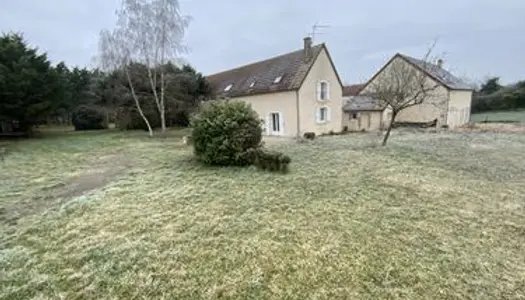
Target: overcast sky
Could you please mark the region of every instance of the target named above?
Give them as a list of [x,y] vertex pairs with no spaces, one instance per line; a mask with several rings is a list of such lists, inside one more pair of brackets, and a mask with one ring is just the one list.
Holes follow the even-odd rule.
[[[320,31],[324,34],[316,36],[315,43],[326,42],[344,83],[355,83],[365,81],[372,75],[397,51],[420,58],[435,38],[440,37],[434,53],[444,55],[446,67],[458,76],[478,81],[490,75],[500,76],[505,83],[525,78],[525,35],[524,0],[441,0],[437,1],[417,0],[399,0],[395,1],[379,0],[356,1],[342,0],[180,0],[182,11],[193,18],[187,33],[187,44],[191,51],[185,58],[200,71],[209,74],[302,48],[302,38],[308,34],[315,23],[331,26]],[[118,5],[119,0],[0,0],[0,31],[21,31],[32,44],[47,52],[53,61],[65,60],[68,65],[90,66],[97,51],[98,34],[101,29],[113,27],[115,20],[114,12]]]

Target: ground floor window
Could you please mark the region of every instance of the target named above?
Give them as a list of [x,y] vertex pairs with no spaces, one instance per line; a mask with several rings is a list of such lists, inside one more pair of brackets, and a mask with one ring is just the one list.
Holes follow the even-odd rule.
[[269,112],[266,118],[266,134],[269,135],[283,135],[284,131],[284,117],[282,113],[280,112]]
[[318,123],[322,123],[329,122],[330,120],[330,108],[328,107],[321,107],[316,110],[316,120]]
[[280,132],[280,114],[278,113],[271,113],[270,116],[271,124],[270,124],[272,132]]

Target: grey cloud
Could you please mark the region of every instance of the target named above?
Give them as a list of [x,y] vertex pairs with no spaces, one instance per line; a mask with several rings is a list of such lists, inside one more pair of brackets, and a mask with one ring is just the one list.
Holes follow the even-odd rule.
[[[376,0],[361,1],[329,0],[322,2],[310,0],[256,0],[252,1],[238,0],[180,0],[183,12],[193,17],[187,36],[187,42],[191,51],[185,58],[205,74],[209,74],[297,49],[302,46],[302,38],[307,35],[315,22],[330,25],[315,41],[326,42],[343,80],[348,83],[364,81],[382,66],[384,62],[397,51],[416,56],[421,55],[434,38],[440,36],[435,52],[444,53],[448,67],[458,75],[480,80],[487,75],[499,75],[506,83],[525,78],[522,68],[525,63],[525,39],[522,33],[525,23],[521,13],[525,8],[525,3],[521,0],[490,1],[486,0],[443,0],[439,1],[405,0],[394,1]],[[119,1],[98,0],[84,1],[63,0],[51,2],[23,0],[13,1],[3,0],[0,16],[0,31],[23,31],[30,41],[47,52],[54,61],[63,60],[72,65],[88,65],[97,51],[98,34],[101,29],[111,27],[115,21],[114,13]]]

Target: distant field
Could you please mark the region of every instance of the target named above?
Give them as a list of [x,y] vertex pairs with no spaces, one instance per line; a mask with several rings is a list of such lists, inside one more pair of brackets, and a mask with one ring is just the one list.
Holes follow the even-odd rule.
[[514,111],[498,111],[482,113],[472,114],[471,121],[476,123],[478,122],[482,122],[486,121],[491,122],[506,122],[521,123],[525,123],[525,110],[518,110]]
[[72,132],[55,128],[52,133],[40,138],[4,142],[7,155],[0,165],[0,299],[368,299],[525,299],[525,135],[463,132],[423,133],[395,131],[387,147],[375,147],[381,138],[376,135],[360,134],[319,138],[306,144],[283,140],[267,144],[270,148],[284,152],[292,157],[290,173],[286,175],[265,173],[252,168],[207,168],[192,161],[192,149],[183,145],[180,138],[188,132],[173,130],[164,138],[148,138],[144,131],[122,132],[115,130],[96,132]]

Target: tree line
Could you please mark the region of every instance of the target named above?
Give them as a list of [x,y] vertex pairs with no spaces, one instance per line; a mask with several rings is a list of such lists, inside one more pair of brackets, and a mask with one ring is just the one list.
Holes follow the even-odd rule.
[[73,123],[77,129],[93,129],[106,128],[108,123],[113,122],[121,129],[146,129],[153,136],[153,129],[159,127],[164,132],[169,125],[188,125],[190,115],[202,101],[211,97],[211,90],[204,76],[188,64],[180,64],[180,55],[186,51],[183,41],[190,18],[181,14],[178,0],[122,0],[120,8],[116,13],[117,19],[114,28],[102,30],[100,34],[98,60],[100,64],[96,69],[69,67],[63,62],[53,65],[45,53],[40,53],[37,48],[30,47],[20,33],[6,33],[0,39],[0,133],[12,131],[28,132],[40,124],[55,124]]
[[[39,53],[37,48],[31,48],[21,34],[9,33],[0,37],[0,121],[4,131],[29,132],[36,126],[43,124],[71,124],[77,111],[88,108],[103,115],[105,123],[113,122],[121,129],[146,129],[131,97],[130,86],[123,70],[104,71],[97,69],[69,67],[63,62],[53,65],[45,53]],[[201,100],[210,96],[210,89],[204,76],[189,65],[177,66],[171,62],[167,62],[161,67],[165,75],[166,120],[167,125],[187,125],[189,116]],[[130,77],[145,115],[149,118],[152,127],[161,127],[160,118],[154,103],[154,95],[147,78],[148,70],[145,64],[133,61],[128,68]]]
[[499,83],[500,77],[490,77],[473,94],[472,107],[472,113],[499,110],[512,110],[525,108],[525,81],[520,81],[516,83],[504,86]]

